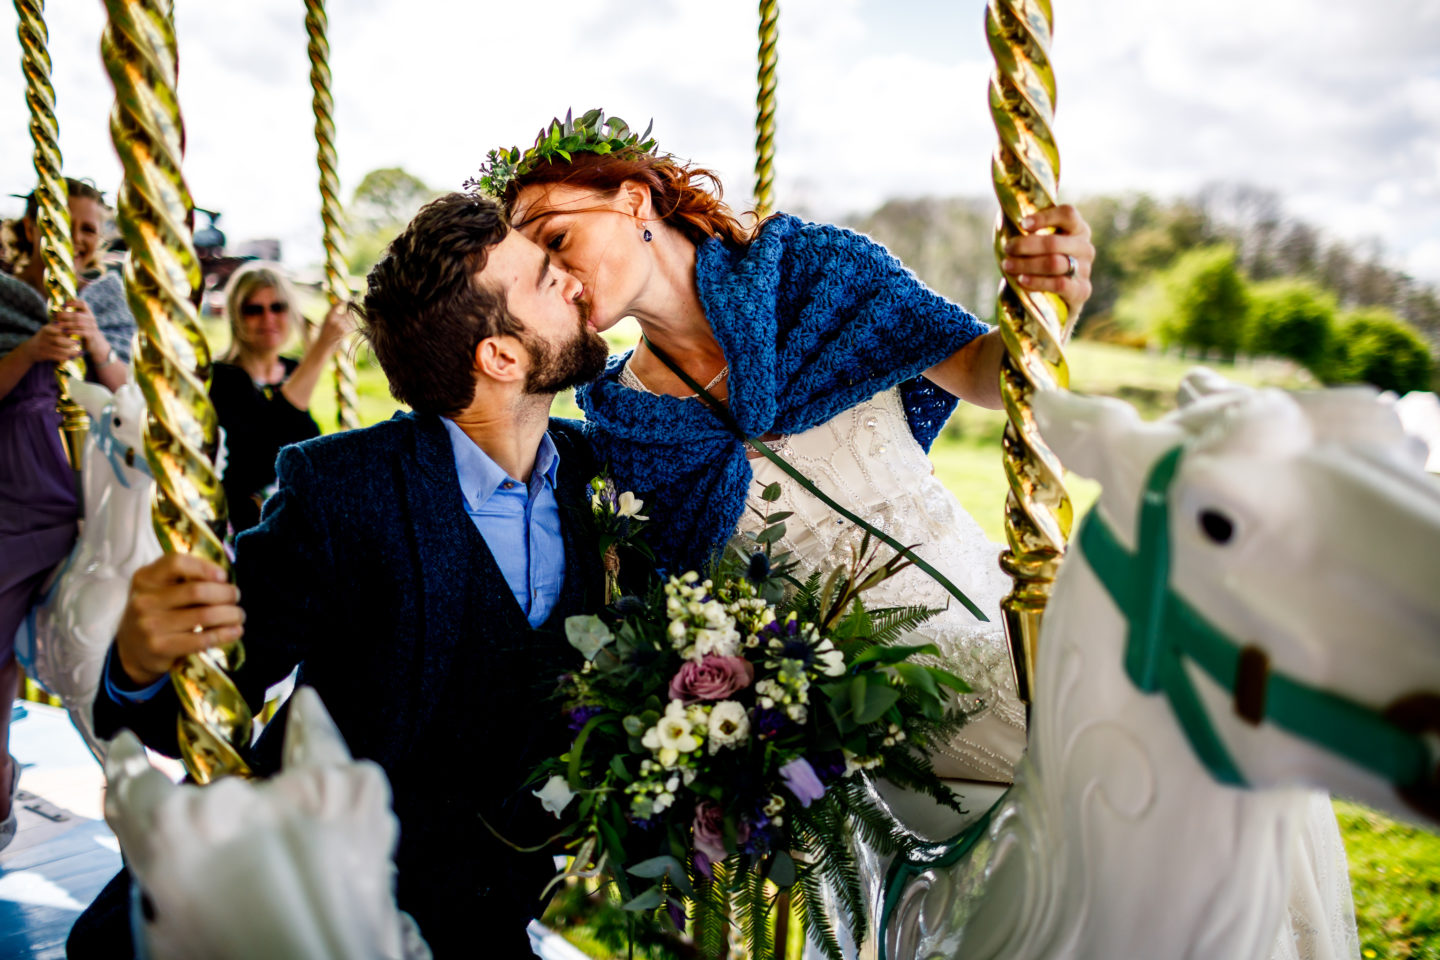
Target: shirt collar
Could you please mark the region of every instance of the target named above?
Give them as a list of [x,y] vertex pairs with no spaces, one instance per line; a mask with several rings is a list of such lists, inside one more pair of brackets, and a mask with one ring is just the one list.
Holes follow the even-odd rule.
[[[441,418],[450,440],[462,495],[469,510],[478,510],[505,482],[516,482],[459,427],[450,418]],[[554,487],[560,457],[548,430],[542,437],[537,448],[535,465],[531,477],[530,487],[533,495],[540,481]]]

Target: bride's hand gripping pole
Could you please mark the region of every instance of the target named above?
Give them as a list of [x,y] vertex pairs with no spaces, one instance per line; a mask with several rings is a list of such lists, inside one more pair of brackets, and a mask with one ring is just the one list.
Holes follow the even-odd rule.
[[[67,189],[63,176],[48,44],[48,32],[44,17],[44,0],[15,0],[24,75],[37,181],[35,190],[37,251],[43,265],[43,282],[48,313],[52,316],[77,296]],[[55,366],[59,390],[58,410],[61,417],[61,434],[68,460],[74,470],[80,471],[89,421],[84,409],[70,396],[68,384],[71,377],[84,379],[84,368],[77,357]]]
[[[1035,391],[1067,388],[1070,373],[1061,347],[1069,333],[1068,308],[1057,294],[1025,291],[1005,280],[998,291],[997,317],[1007,352],[1001,367],[1001,392],[1008,419],[1003,440],[1003,460],[1010,489],[1005,512],[1007,547],[1000,564],[1015,582],[1011,593],[1001,602],[1020,698],[1031,703],[1040,623],[1072,524],[1072,507],[1064,486],[1062,465],[1040,437],[1030,403]],[[1053,18],[1050,0],[989,0],[986,15],[987,37],[996,65],[989,87],[989,103],[999,142],[992,159],[992,177],[1001,208],[994,237],[997,260],[1004,260],[1004,243],[1022,233],[1023,218],[1058,202],[1059,157],[1052,130],[1056,90],[1049,54]]]
[[[158,484],[152,512],[156,533],[165,551],[193,553],[230,570],[223,540],[226,518],[225,496],[214,464],[219,442],[218,422],[207,392],[212,363],[192,299],[203,282],[188,223],[194,205],[180,170],[184,133],[176,91],[178,57],[169,0],[104,0],[109,20],[102,37],[102,56],[118,97],[111,116],[111,136],[125,172],[118,198],[118,222],[129,249],[124,271],[128,301],[137,323],[136,379],[149,408],[144,451]],[[203,785],[223,775],[250,775],[239,752],[250,740],[252,713],[229,675],[243,663],[243,646],[238,642],[188,657],[170,671],[181,705],[178,728],[182,757],[189,772]]]
[[[345,241],[342,207],[339,198],[333,98],[331,94],[331,72],[329,66],[328,21],[323,0],[306,0],[306,23],[315,126],[325,261],[325,290],[331,309],[349,301],[348,272],[342,252]],[[344,430],[360,427],[355,368],[347,350],[349,344],[342,342],[335,352],[334,361],[338,425]]]

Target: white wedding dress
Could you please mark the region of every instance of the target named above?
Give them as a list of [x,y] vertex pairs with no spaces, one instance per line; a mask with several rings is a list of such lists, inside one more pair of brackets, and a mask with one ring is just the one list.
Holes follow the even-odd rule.
[[[978,524],[934,475],[930,459],[911,433],[898,388],[891,388],[811,429],[767,443],[770,447],[844,507],[918,553],[951,580],[990,620],[981,623],[926,573],[912,566],[864,594],[866,607],[925,606],[943,611],[918,627],[906,642],[930,642],[941,650],[940,664],[965,679],[974,690],[958,703],[972,718],[950,742],[940,745],[932,758],[936,770],[979,814],[1012,778],[1026,743],[1025,710],[1018,698],[998,605],[1011,583],[998,564],[999,545],[988,540]],[[1344,847],[1327,796],[1317,795],[1305,837],[1292,854],[1292,889],[1288,927],[1278,932],[1271,960],[1360,958]],[[792,551],[802,570],[827,570],[846,562],[865,532],[836,513],[765,458],[750,460],[754,476],[739,533],[759,533],[766,513],[792,511],[776,552]],[[867,898],[877,916],[888,861],[863,848],[859,855]],[[936,838],[925,814],[932,800],[908,805],[892,794],[885,796],[893,812],[921,835]],[[858,951],[844,942],[847,956],[875,957],[874,937]],[[778,482],[782,496],[772,504],[760,500],[761,490]],[[620,382],[633,389],[647,390],[626,366]],[[819,960],[824,954],[807,942],[806,960]],[[904,813],[913,807],[920,818],[914,822]],[[882,543],[880,557],[892,553]]]

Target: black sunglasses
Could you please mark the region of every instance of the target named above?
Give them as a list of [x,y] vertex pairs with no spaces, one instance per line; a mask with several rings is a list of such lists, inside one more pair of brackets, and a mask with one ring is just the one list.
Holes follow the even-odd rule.
[[[241,314],[246,317],[260,317],[266,312],[266,305],[262,304],[248,303],[241,306]],[[288,303],[281,301],[277,301],[268,305],[270,313],[277,315],[287,312],[289,308]]]

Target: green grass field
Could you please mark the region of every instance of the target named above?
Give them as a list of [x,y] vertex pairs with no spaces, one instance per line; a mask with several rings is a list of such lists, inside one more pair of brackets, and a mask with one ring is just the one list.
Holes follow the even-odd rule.
[[[1440,959],[1440,836],[1404,826],[1357,805],[1337,800],[1336,807],[1347,846],[1364,958],[1368,960]],[[938,475],[995,540],[1003,539],[1002,509],[1007,490],[1000,462],[999,441],[1004,425],[1004,414],[961,407],[936,443],[931,453]],[[1192,361],[1079,340],[1068,348],[1073,390],[1120,397],[1135,405],[1149,419],[1172,408],[1175,386]],[[1287,365],[1267,361],[1240,367],[1211,364],[1218,372],[1241,383],[1295,388],[1310,385],[1310,380]],[[360,374],[361,415],[366,424],[385,419],[399,406],[390,397],[380,370],[362,359]],[[323,383],[311,410],[324,429],[334,429],[334,390]],[[1078,513],[1094,502],[1098,489],[1092,482],[1074,477],[1070,488]],[[568,395],[556,402],[557,415],[578,416],[579,412]],[[634,332],[621,330],[611,340],[619,347],[633,342]]]

